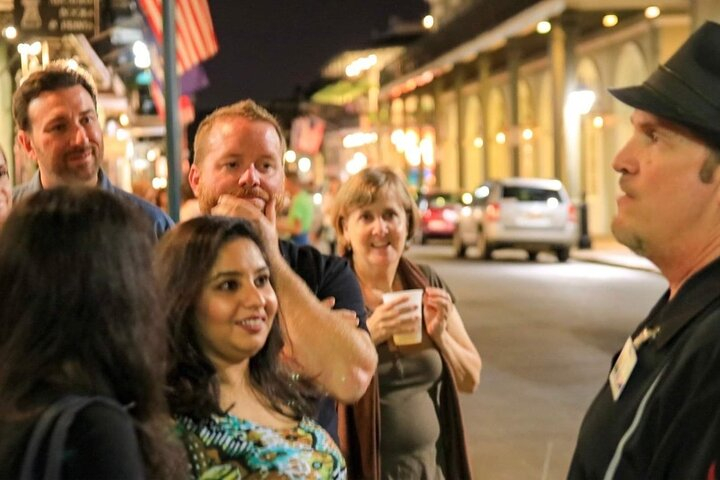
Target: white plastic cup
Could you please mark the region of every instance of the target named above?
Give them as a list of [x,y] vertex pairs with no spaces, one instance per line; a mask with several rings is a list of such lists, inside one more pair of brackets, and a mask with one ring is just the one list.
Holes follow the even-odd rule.
[[396,345],[411,345],[420,343],[422,339],[422,307],[423,289],[412,289],[407,290],[388,292],[383,294],[383,303],[387,303],[392,301],[399,297],[408,297],[408,300],[400,305],[413,305],[417,307],[412,313],[413,317],[417,319],[416,327],[414,332],[397,334],[393,335],[393,340]]

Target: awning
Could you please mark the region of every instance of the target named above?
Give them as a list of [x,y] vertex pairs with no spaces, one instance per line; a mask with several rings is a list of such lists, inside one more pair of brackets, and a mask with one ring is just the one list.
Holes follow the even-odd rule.
[[314,102],[320,104],[336,105],[341,106],[350,103],[359,97],[366,94],[369,88],[369,83],[365,78],[352,81],[344,79],[331,84],[317,91],[310,99]]

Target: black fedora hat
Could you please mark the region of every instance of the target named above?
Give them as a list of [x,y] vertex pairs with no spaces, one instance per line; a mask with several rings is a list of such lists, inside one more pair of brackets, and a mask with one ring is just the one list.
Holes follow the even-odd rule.
[[646,111],[684,126],[713,146],[720,147],[720,24],[708,21],[692,34],[671,58],[657,69],[642,85],[623,88],[609,89],[610,93],[624,103],[640,110]]

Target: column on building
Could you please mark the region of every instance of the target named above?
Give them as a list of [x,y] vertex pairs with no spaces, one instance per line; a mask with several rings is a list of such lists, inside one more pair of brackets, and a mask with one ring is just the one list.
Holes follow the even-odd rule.
[[480,151],[481,171],[481,179],[484,181],[490,178],[489,164],[490,162],[490,153],[487,147],[491,141],[489,129],[488,112],[489,111],[488,104],[490,92],[490,77],[491,65],[489,55],[481,53],[477,59],[478,71],[478,97],[481,108],[480,113],[480,126],[478,140],[474,143]]
[[421,126],[419,120],[419,99],[418,92],[415,90],[404,98],[405,149],[404,153],[405,161],[405,166],[408,173],[407,177],[410,184],[420,188],[422,181],[422,158],[420,150],[421,130]]
[[573,91],[576,87],[574,46],[578,38],[577,12],[567,10],[552,21],[552,29],[550,37],[550,53],[553,82],[553,135],[555,150],[555,176],[563,180],[573,200],[577,200],[580,194],[580,184],[578,134],[579,126],[573,121],[569,121],[566,111],[566,100],[569,92]]
[[506,46],[507,68],[509,78],[508,85],[509,97],[509,120],[507,140],[509,144],[511,165],[510,170],[512,176],[518,176],[520,173],[520,112],[519,89],[519,70],[522,52],[521,39],[517,38],[509,38]]
[[500,87],[493,85],[490,90],[487,103],[487,114],[489,137],[485,143],[487,154],[489,176],[493,178],[504,178],[511,175],[511,168],[507,145],[509,133],[507,127],[507,112],[506,100]]
[[384,165],[389,164],[390,150],[392,147],[390,137],[392,130],[390,122],[390,103],[385,99],[379,101],[377,124],[376,130],[378,135],[378,149],[377,147],[379,164]]
[[462,103],[464,112],[463,117],[463,137],[462,146],[464,153],[464,160],[465,168],[460,180],[461,190],[469,190],[474,188],[481,183],[484,178],[483,173],[482,155],[483,151],[481,142],[482,110],[477,85],[477,81],[470,82],[468,81],[463,88],[462,97]]
[[389,165],[400,170],[405,171],[406,167],[404,160],[404,156],[401,150],[401,145],[402,139],[397,136],[404,135],[405,127],[405,111],[404,100],[401,96],[392,100],[390,106],[390,120],[391,140],[394,148],[390,149],[390,154],[386,160]]
[[438,134],[441,139],[439,143],[441,145],[440,152],[442,155],[437,164],[436,172],[437,176],[437,181],[436,185],[438,189],[443,190],[451,191],[456,189],[458,184],[458,104],[454,84],[454,77],[452,73],[445,77],[447,83],[446,88],[442,90],[439,104],[442,108],[439,111]]
[[448,107],[442,103],[443,88],[442,84],[444,77],[436,78],[432,83],[432,89],[433,101],[435,106],[433,124],[435,125],[436,147],[435,165],[433,179],[433,185],[440,185],[442,180],[441,169],[441,165],[446,155],[445,152],[446,134],[447,128],[442,123],[445,117],[444,112]]
[[535,171],[537,176],[545,178],[553,178],[557,177],[555,162],[554,158],[555,154],[554,133],[554,113],[553,82],[552,69],[548,68],[541,73],[538,83],[538,92],[536,105],[538,130],[535,143],[536,149],[537,167]]
[[466,129],[465,114],[467,105],[463,98],[463,94],[464,78],[462,65],[457,65],[453,73],[453,86],[456,108],[456,119],[457,125],[455,143],[456,156],[457,160],[456,167],[453,175],[455,179],[454,185],[447,185],[448,189],[456,191],[463,189],[462,179],[467,178],[467,174],[465,150],[463,143],[465,139],[465,127]]
[[518,81],[518,130],[519,169],[517,175],[523,177],[538,177],[540,168],[537,150],[537,134],[538,126],[533,91],[531,84],[526,78]]
[[433,175],[435,168],[436,142],[436,130],[433,124],[435,107],[434,98],[429,88],[425,86],[417,93],[420,99],[418,113],[418,123],[420,127],[420,131],[422,156],[422,162],[420,166],[420,172],[418,184],[418,188],[422,189],[426,181],[427,174]]
[[603,160],[605,158],[603,137],[604,119],[602,115],[606,109],[603,101],[605,97],[604,93],[606,88],[601,82],[600,73],[594,58],[587,55],[577,60],[576,76],[578,80],[578,84],[595,93],[596,97],[595,104],[590,111],[579,118],[579,122],[580,188],[580,199],[587,205],[588,226],[589,232],[594,235],[607,235],[609,223],[605,207],[605,177],[610,173]]

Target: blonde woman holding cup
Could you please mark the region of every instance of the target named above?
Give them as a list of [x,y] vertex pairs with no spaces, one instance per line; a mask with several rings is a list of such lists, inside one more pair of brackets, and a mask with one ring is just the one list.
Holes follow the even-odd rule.
[[[388,167],[366,168],[348,180],[338,192],[334,221],[340,254],[349,259],[359,280],[368,313],[367,326],[378,351],[379,423],[380,432],[377,452],[381,478],[465,479],[471,477],[465,444],[457,391],[472,393],[479,384],[481,359],[467,333],[448,287],[429,266],[415,264],[403,256],[417,224],[417,208],[401,176]],[[361,400],[350,413],[361,430],[360,439],[378,439],[377,432],[371,431],[373,403],[372,393]],[[360,440],[362,450],[371,444]],[[412,290],[422,290],[421,296]]]

